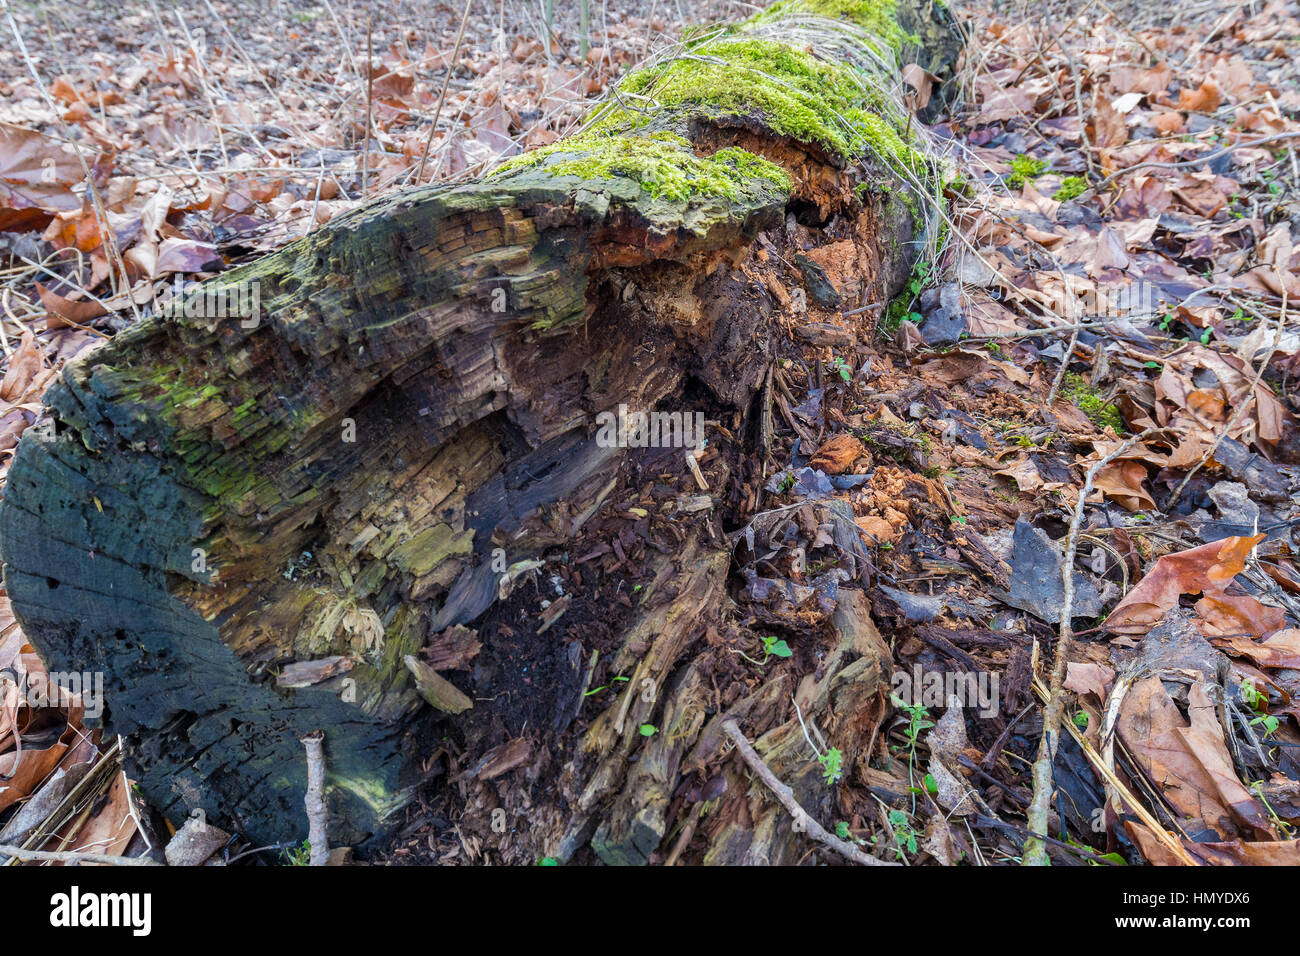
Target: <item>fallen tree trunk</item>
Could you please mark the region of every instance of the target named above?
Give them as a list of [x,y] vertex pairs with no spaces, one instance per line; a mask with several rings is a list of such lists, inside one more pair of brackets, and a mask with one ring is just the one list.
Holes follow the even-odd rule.
[[[808,851],[780,804],[749,784],[740,760],[722,761],[729,716],[814,818],[842,812],[810,745],[846,755],[843,775],[853,775],[881,716],[890,661],[863,594],[869,563],[848,509],[809,504],[797,512],[760,513],[778,413],[796,429],[779,364],[810,349],[850,351],[912,267],[933,172],[897,106],[896,54],[910,41],[898,24],[948,22],[942,7],[910,6],[794,1],[633,75],[582,135],[524,156],[479,183],[413,190],[369,204],[276,254],[212,279],[185,305],[149,319],[68,368],[46,399],[54,427],[20,443],[0,510],[0,552],[15,613],[51,670],[103,670],[108,731],[123,734],[145,794],[174,822],[195,809],[261,843],[303,836],[304,734],[324,730],[331,842],[374,846],[418,786],[445,772],[464,794],[463,818],[510,861],[572,856],[588,845],[610,863],[695,855],[710,862],[793,861]],[[844,574],[744,616],[728,588],[734,529],[749,549],[776,542],[787,519],[821,526]],[[788,666],[753,666],[768,627],[802,637]],[[690,456],[702,420],[709,446]]]

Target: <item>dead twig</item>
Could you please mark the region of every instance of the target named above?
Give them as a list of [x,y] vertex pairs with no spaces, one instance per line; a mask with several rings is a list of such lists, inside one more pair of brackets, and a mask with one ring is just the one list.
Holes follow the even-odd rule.
[[466,0],[457,38],[450,61],[447,65],[444,80],[422,156],[415,178],[416,184],[422,179],[433,137],[446,97],[449,85],[459,54],[463,40],[473,0]]
[[157,866],[162,865],[147,857],[128,857],[81,851],[50,851],[32,850],[10,845],[0,845],[0,855],[9,856],[26,861],[74,863],[91,863],[121,866]]
[[1148,438],[1173,431],[1168,428],[1151,428],[1132,436],[1088,469],[1069,528],[1062,567],[1063,597],[1060,615],[1058,638],[1044,713],[1044,723],[1038,756],[1033,766],[1033,797],[1027,815],[1029,835],[1024,843],[1023,865],[1049,865],[1044,841],[1035,835],[1048,833],[1047,817],[1052,795],[1052,766],[1057,750],[1063,702],[1062,690],[1072,637],[1071,618],[1074,596],[1074,577],[1073,568],[1086,502],[1098,473],[1108,464]]
[[781,782],[762,760],[739,728],[734,718],[723,721],[722,728],[734,742],[744,761],[795,819],[797,823],[801,821],[806,833],[815,840],[824,844],[852,862],[869,866],[895,866],[899,864],[870,856],[849,842],[840,839],[827,831],[802,808],[790,787]]
[[324,795],[325,768],[323,750],[324,731],[317,730],[300,738],[306,750],[307,766],[307,787],[304,801],[309,824],[309,838],[310,866],[323,866],[327,863],[329,852]]
[[1175,489],[1164,509],[1168,514],[1176,504],[1186,487],[1195,475],[1209,462],[1231,430],[1252,405],[1258,410],[1258,403],[1255,399],[1255,394],[1275,352],[1279,345],[1286,326],[1288,300],[1285,276],[1275,269],[1282,292],[1282,302],[1277,325],[1272,344],[1261,361],[1253,379],[1243,395],[1239,396],[1235,409],[1213,443]]
[[1143,162],[1116,171],[1091,188],[1090,192],[1097,195],[1116,179],[1123,175],[1144,168],[1156,168],[1175,169],[1201,165],[1228,154],[1240,148],[1256,147],[1300,137],[1300,131],[1293,131],[1249,141],[1237,142],[1208,155],[1175,162]]

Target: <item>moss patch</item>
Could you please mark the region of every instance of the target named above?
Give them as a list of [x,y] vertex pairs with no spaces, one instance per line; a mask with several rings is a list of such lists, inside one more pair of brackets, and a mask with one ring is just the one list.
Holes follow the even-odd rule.
[[779,0],[747,21],[751,24],[764,24],[785,16],[810,15],[849,20],[869,33],[881,38],[889,48],[896,52],[900,51],[905,44],[918,44],[919,40],[902,29],[897,20],[897,0]]
[[552,144],[506,162],[491,175],[501,179],[519,171],[543,165],[552,176],[576,176],[585,179],[624,177],[632,179],[653,198],[683,202],[698,198],[726,199],[733,202],[755,197],[760,190],[789,192],[793,185],[787,173],[775,164],[739,148],[722,148],[709,157],[696,156],[685,139],[670,133],[658,133],[642,136],[596,132]]
[[[723,37],[695,46],[688,55],[631,73],[620,86],[620,92],[658,104],[664,110],[688,109],[709,116],[760,116],[773,131],[805,143],[817,144],[845,160],[871,149],[888,165],[918,173],[923,169],[923,157],[904,140],[898,129],[881,117],[881,95],[849,65],[824,61],[803,50],[770,39]],[[645,122],[644,114],[611,105],[597,117],[597,129],[629,128]]]
[[1076,176],[1067,176],[1062,179],[1060,186],[1052,198],[1061,201],[1069,201],[1084,193],[1090,186],[1084,177]]
[[1012,171],[1007,180],[1008,185],[1018,189],[1023,187],[1026,183],[1047,170],[1051,164],[1047,161],[1037,159],[1023,154],[1015,157],[1012,162]]
[[1095,423],[1102,428],[1110,427],[1118,434],[1126,430],[1126,425],[1121,414],[1116,406],[1103,402],[1084,376],[1077,373],[1067,373],[1062,383],[1061,394],[1072,402]]

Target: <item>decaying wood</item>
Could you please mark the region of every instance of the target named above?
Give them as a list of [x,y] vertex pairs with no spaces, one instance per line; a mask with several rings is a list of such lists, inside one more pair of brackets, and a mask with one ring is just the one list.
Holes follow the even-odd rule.
[[[737,145],[789,172],[792,191],[756,182],[737,197],[654,198],[630,177],[556,175],[546,162],[501,179],[412,190],[368,204],[278,253],[210,280],[207,291],[259,288],[259,316],[155,315],[69,367],[46,397],[56,439],[22,441],[9,474],[0,520],[6,586],[23,627],[52,669],[104,670],[110,731],[124,735],[145,794],[173,821],[195,808],[259,843],[300,838],[305,772],[299,737],[324,727],[331,840],[374,847],[397,811],[436,770],[430,756],[449,733],[473,760],[456,774],[467,824],[506,811],[497,849],[507,862],[570,857],[588,845],[608,863],[660,860],[689,817],[695,858],[710,862],[798,862],[810,849],[788,814],[725,753],[727,719],[748,728],[761,759],[812,816],[833,821],[841,812],[790,703],[862,772],[884,708],[890,656],[870,620],[864,553],[851,518],[814,504],[800,519],[827,526],[853,571],[834,608],[807,625],[826,653],[801,670],[768,666],[745,695],[720,698],[716,678],[755,645],[762,624],[741,621],[728,589],[732,529],[754,518],[747,461],[772,445],[773,403],[791,420],[777,361],[810,347],[791,327],[806,320],[826,327],[817,341],[851,342],[873,329],[867,293],[893,293],[910,272],[915,225],[889,169],[865,156],[851,163],[771,129],[760,112],[738,119],[696,113],[674,126],[702,154]],[[699,485],[681,449],[608,447],[595,439],[594,416],[618,407],[704,410],[711,425]],[[834,256],[852,262],[853,282],[840,281],[835,309],[803,296],[801,313],[774,268]],[[920,3],[902,8],[938,58],[952,62],[952,40]],[[628,678],[589,699],[593,673]],[[619,580],[636,569],[641,584],[631,593]],[[608,533],[617,519],[636,533]]]

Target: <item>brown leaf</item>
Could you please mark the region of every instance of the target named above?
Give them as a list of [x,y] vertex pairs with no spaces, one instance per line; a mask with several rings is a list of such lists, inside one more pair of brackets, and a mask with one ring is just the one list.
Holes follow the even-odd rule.
[[83,325],[93,319],[105,314],[106,310],[102,304],[93,300],[72,300],[54,292],[38,282],[36,288],[43,304],[50,313],[67,320],[67,323],[47,320],[47,326],[52,329],[66,327],[68,323]]
[[1227,750],[1214,702],[1210,698],[1203,683],[1193,683],[1189,692],[1188,719],[1184,718],[1157,675],[1135,683],[1124,700],[1117,728],[1137,761],[1180,815],[1202,823],[1225,838],[1275,835],[1261,806],[1237,777],[1232,760]]
[[1177,605],[1182,594],[1203,594],[1227,601],[1234,600],[1223,592],[1233,578],[1244,569],[1246,560],[1254,546],[1264,539],[1266,534],[1251,536],[1235,536],[1161,557],[1147,574],[1112,611],[1103,626],[1110,630],[1144,633],[1160,621],[1167,610]]
[[930,101],[933,83],[936,77],[916,63],[909,63],[902,69],[902,77],[904,81],[913,91],[908,104],[913,111],[919,111],[925,108]]
[[20,345],[11,358],[9,367],[0,383],[0,399],[11,402],[19,400],[42,368],[42,352],[36,344],[34,336],[30,331],[24,331]]
[[1207,78],[1202,81],[1200,87],[1195,91],[1184,89],[1180,91],[1177,108],[1183,111],[1206,112],[1214,112],[1222,102],[1222,95],[1220,89],[1214,81]]
[[845,433],[834,436],[821,446],[808,464],[809,467],[822,470],[829,475],[841,474],[848,470],[857,459],[865,452],[862,444],[855,436]]
[[1155,508],[1155,501],[1143,486],[1147,476],[1146,466],[1140,461],[1126,459],[1113,461],[1100,470],[1094,480],[1094,488],[1114,500],[1129,511],[1137,511]]

